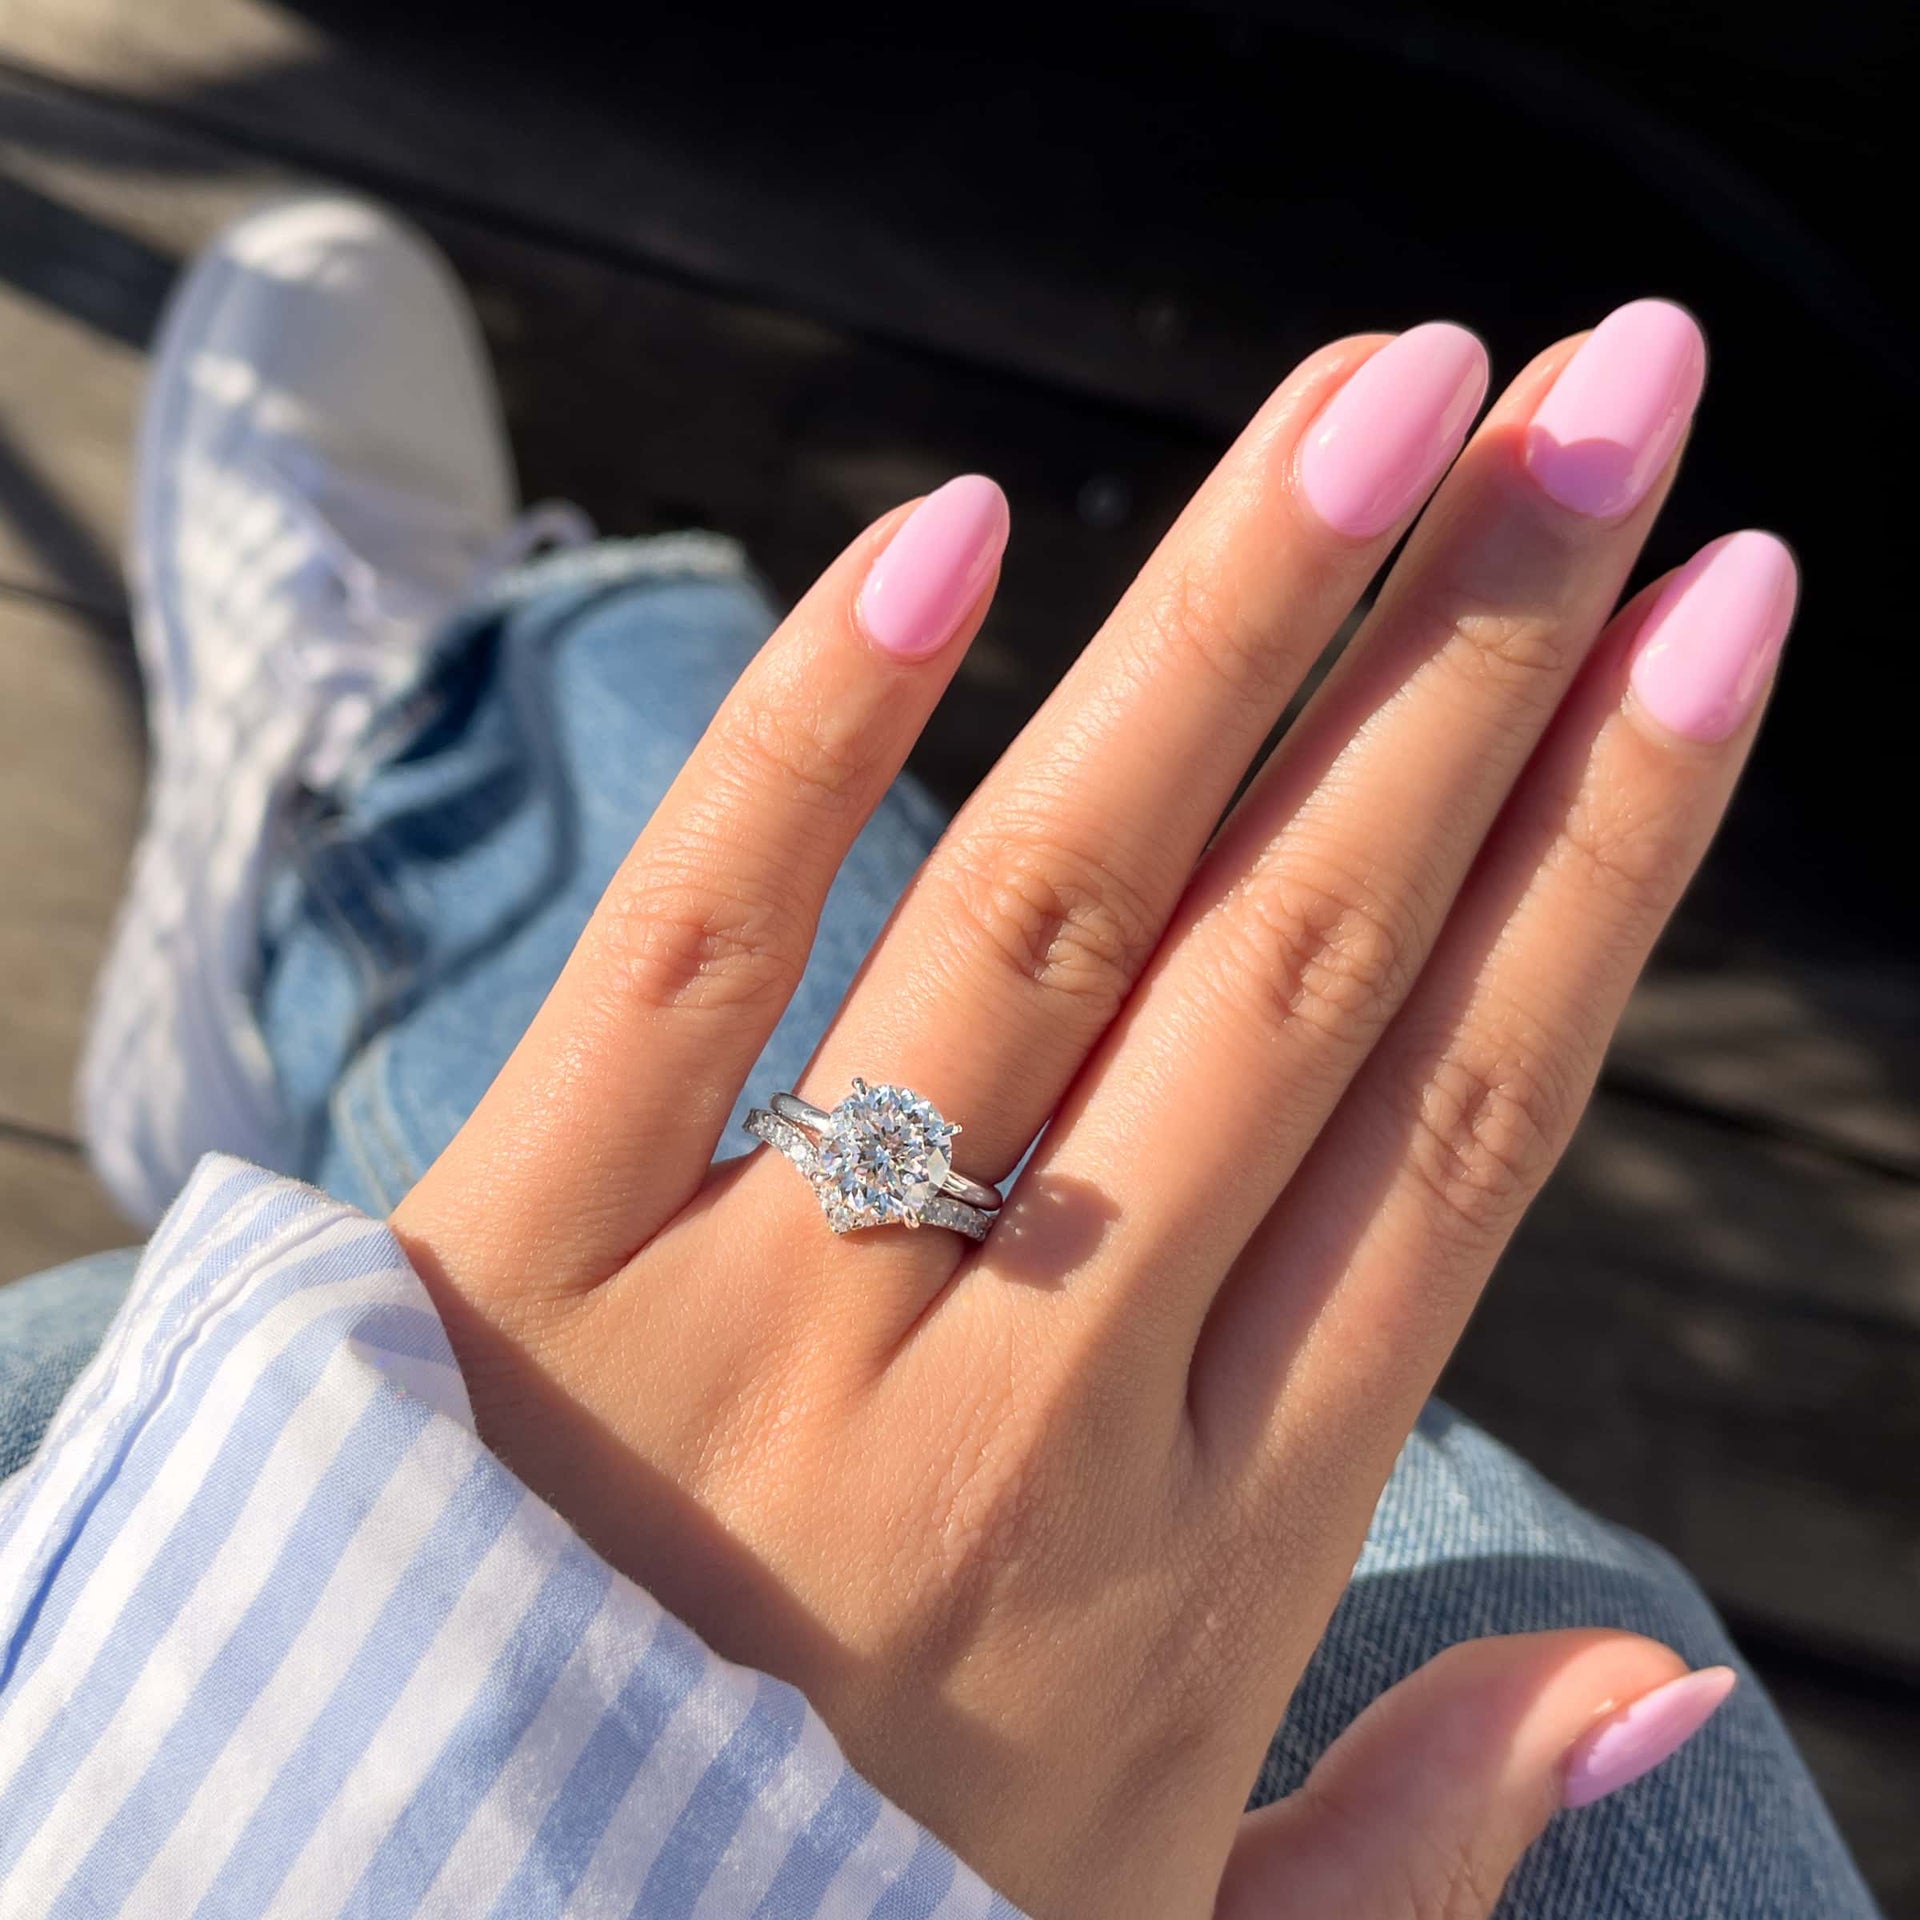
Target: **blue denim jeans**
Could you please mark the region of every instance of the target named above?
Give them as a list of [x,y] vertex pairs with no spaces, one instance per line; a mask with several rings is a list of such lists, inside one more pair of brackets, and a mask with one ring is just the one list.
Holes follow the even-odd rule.
[[[360,765],[337,790],[302,803],[267,892],[261,1018],[302,1145],[295,1172],[374,1213],[387,1211],[461,1124],[541,1000],[613,870],[775,615],[731,544],[699,535],[606,545],[527,568],[444,633],[418,691],[378,729]],[[1501,1914],[1544,1920],[1864,1920],[1876,1911],[1772,1705],[1687,1575],[1657,1548],[1580,1510],[1490,1438],[1436,1402],[1426,1410],[1385,1491],[1352,1582],[1274,1740],[1258,1786],[1261,1801],[1294,1789],[1325,1746],[1372,1698],[1452,1642],[1480,1635],[1579,1625],[1626,1627],[1669,1643],[1692,1663],[1739,1666],[1745,1683],[1703,1733],[1652,1775],[1592,1808],[1557,1817],[1510,1884]],[[903,778],[863,834],[829,899],[808,974],[749,1082],[753,1090],[793,1084],[869,944],[943,823],[925,792]],[[0,1474],[17,1466],[110,1315],[131,1265],[111,1255],[0,1291]]]

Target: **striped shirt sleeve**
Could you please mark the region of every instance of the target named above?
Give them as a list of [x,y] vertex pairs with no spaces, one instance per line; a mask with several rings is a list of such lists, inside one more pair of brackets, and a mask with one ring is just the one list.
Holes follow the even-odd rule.
[[479,1442],[462,1380],[431,1302],[385,1226],[289,1180],[217,1156],[204,1161],[152,1240],[126,1303],[29,1466],[0,1489],[0,1916],[310,1920],[309,1916],[689,1916],[691,1920],[1017,1920],[1016,1910],[850,1768],[820,1719],[791,1686],[726,1662],[594,1553]]

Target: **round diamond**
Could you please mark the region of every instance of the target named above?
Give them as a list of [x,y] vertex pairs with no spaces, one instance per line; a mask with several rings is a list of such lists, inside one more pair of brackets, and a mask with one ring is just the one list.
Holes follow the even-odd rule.
[[939,1190],[951,1166],[950,1143],[958,1129],[946,1122],[929,1102],[903,1088],[885,1084],[871,1087],[855,1078],[851,1092],[834,1111],[813,1163],[812,1176],[835,1231],[882,1224],[918,1226],[922,1208]]

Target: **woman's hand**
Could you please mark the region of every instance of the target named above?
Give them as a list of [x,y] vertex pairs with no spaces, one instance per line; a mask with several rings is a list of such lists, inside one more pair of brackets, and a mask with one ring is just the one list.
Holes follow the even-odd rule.
[[1363,1715],[1294,1800],[1241,1822],[1260,1757],[1351,1570],[1380,1488],[1498,1253],[1577,1121],[1622,1001],[1722,812],[1793,604],[1794,569],[1777,541],[1742,533],[1613,612],[1667,484],[1703,373],[1699,334],[1678,310],[1644,302],[1527,368],[1462,454],[1335,670],[1216,834],[1249,762],[1458,447],[1485,390],[1484,354],[1459,328],[1340,342],[1291,375],[1224,459],[1101,631],[930,857],[850,993],[799,1092],[832,1107],[856,1075],[911,1086],[965,1125],[960,1170],[996,1182],[1047,1132],[983,1247],[941,1230],[832,1233],[804,1179],[773,1152],[711,1172],[721,1126],[804,967],[819,906],[855,834],[899,767],[986,608],[1006,529],[998,491],[966,480],[875,526],[835,563],[752,664],[619,873],[541,1013],[480,1107],[393,1220],[446,1314],[484,1435],[609,1557],[726,1653],[797,1682],[868,1776],[1036,1914],[1480,1914],[1561,1795],[1569,1751],[1598,1717],[1684,1671],[1671,1652],[1621,1634],[1550,1635],[1458,1647]]

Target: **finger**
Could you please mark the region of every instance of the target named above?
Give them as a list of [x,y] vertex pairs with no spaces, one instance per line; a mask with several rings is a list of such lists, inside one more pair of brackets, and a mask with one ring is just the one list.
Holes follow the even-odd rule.
[[[742,1083],[802,976],[824,898],[854,838],[900,768],[984,614],[1007,535],[1007,503],[991,480],[968,475],[870,529],[833,565],[749,664],[615,876],[543,1007],[467,1125],[405,1202],[398,1219],[457,1248],[478,1215],[513,1224],[514,1258],[480,1261],[559,1289],[603,1278],[682,1206],[703,1178]],[[551,1230],[551,1260],[536,1257],[544,1221]]]
[[[1715,543],[1623,610],[1504,814],[1416,991],[1223,1292],[1196,1359],[1195,1389],[1217,1439],[1258,1429],[1273,1471],[1298,1472],[1303,1449],[1339,1476],[1355,1512],[1366,1508],[1508,1237],[1570,1137],[1634,981],[1716,828],[1758,724],[1758,711],[1792,615],[1797,581],[1791,554],[1771,535],[1744,532]],[[1315,1371],[1291,1365],[1309,1326],[1353,1417],[1337,1443],[1315,1446]]]
[[1724,1666],[1691,1673],[1671,1650],[1638,1636],[1577,1630],[1478,1640],[1455,1645],[1372,1703],[1326,1752],[1299,1793],[1245,1817],[1219,1893],[1216,1920],[1269,1920],[1277,1914],[1338,1914],[1345,1920],[1481,1920],[1490,1915],[1521,1856],[1558,1810],[1590,1803],[1646,1774],[1697,1733],[1731,1692],[1736,1675]]
[[1282,385],[1210,477],[1070,673],[959,817],[911,889],[808,1074],[807,1092],[830,1105],[857,1074],[910,1084],[967,1127],[959,1155],[967,1172],[995,1181],[1017,1161],[1131,987],[1246,767],[1464,435],[1485,389],[1485,351],[1464,329],[1436,323],[1394,339],[1345,341],[1310,360]]
[[[1699,387],[1705,350],[1693,321],[1671,305],[1646,301],[1542,358],[1503,396],[1437,498],[1348,653],[1241,804],[1208,857],[1142,990],[1035,1164],[1047,1178],[1100,1182],[1128,1199],[1110,1242],[1112,1286],[1089,1307],[1104,1322],[1110,1308],[1162,1347],[1184,1389],[1186,1357],[1219,1282],[1314,1140],[1419,974],[1484,838],[1613,608],[1671,478],[1676,441]],[[1663,455],[1625,517],[1597,518],[1550,495],[1528,454],[1533,424],[1590,353],[1616,356],[1623,326],[1635,350],[1620,381],[1630,430],[1651,410]],[[1649,383],[1669,397],[1659,409],[1629,405]]]

